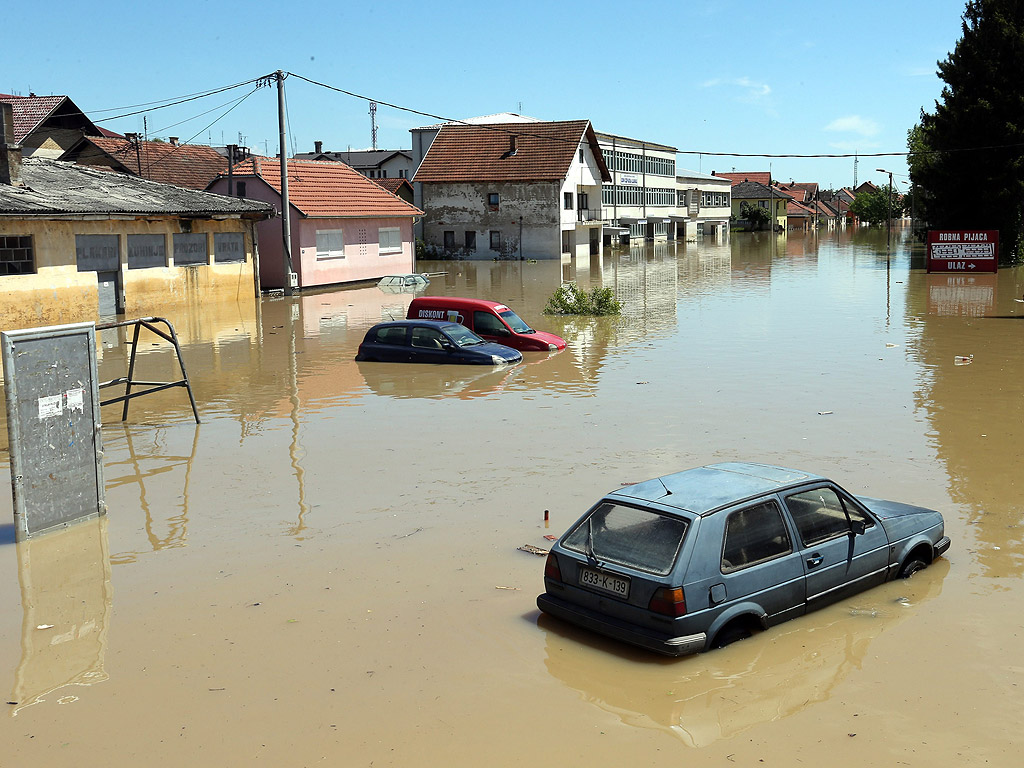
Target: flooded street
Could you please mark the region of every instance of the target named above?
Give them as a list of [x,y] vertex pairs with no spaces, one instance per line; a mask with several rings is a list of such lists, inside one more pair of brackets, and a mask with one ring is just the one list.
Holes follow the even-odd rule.
[[[729,240],[613,249],[589,262],[419,262],[420,271],[437,272],[426,292],[501,300],[534,326],[566,338],[564,353],[531,353],[513,369],[355,363],[356,348],[371,324],[404,315],[413,295],[368,288],[263,299],[259,307],[219,303],[172,315],[203,422],[197,427],[182,389],[134,400],[125,424],[116,405],[103,408],[108,517],[15,546],[10,493],[0,494],[0,684],[7,692],[2,765],[512,766],[599,763],[630,765],[863,765],[1011,766],[1015,764],[1024,692],[1024,554],[1019,453],[1024,440],[1023,268],[957,279],[928,274],[901,230],[888,257],[884,230],[811,234],[734,233]],[[952,545],[947,555],[909,581],[892,582],[715,652],[672,660],[644,653],[539,616],[544,559],[516,549],[562,533],[599,495],[628,483],[716,461],[737,459],[791,466],[829,476],[853,492],[942,510]],[[613,288],[626,308],[615,318],[554,318],[541,314],[548,297],[566,279]],[[122,376],[127,368],[123,329],[99,334],[101,380]],[[172,378],[171,346],[143,336],[140,376]],[[6,425],[0,431],[0,471],[9,474]]]

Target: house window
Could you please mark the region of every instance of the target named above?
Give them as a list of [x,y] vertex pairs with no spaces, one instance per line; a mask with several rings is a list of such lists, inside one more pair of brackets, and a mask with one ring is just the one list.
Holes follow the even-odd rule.
[[445,250],[454,250],[455,246],[455,231],[443,231],[443,241]]
[[476,251],[476,231],[467,230],[465,233],[465,248],[469,251]]
[[404,169],[399,169],[398,173],[399,173],[398,179],[399,178],[406,178],[406,170]]
[[763,200],[759,200],[758,203],[759,207],[766,208],[766,209],[770,207],[770,205],[768,201]]
[[564,192],[564,210],[573,210],[574,206],[573,197],[573,192]]
[[492,230],[490,233],[490,246],[491,250],[496,251],[500,251],[502,243],[501,238],[501,232]]
[[236,196],[240,198],[246,197],[246,182],[242,181],[236,181],[235,186]]
[[579,159],[580,163],[585,163],[584,150],[581,146],[579,152]]
[[316,256],[317,260],[334,259],[340,259],[345,257],[343,231],[339,229],[337,230],[316,230],[316,247],[317,251]]
[[402,253],[402,244],[400,227],[390,227],[388,228],[379,228],[379,253],[382,255],[398,253]]
[[173,258],[175,266],[188,265],[203,265],[209,263],[207,236],[203,233],[189,233],[174,233],[172,238]]
[[388,178],[388,173],[386,169],[384,169],[380,171],[380,177],[383,178]]
[[0,236],[0,275],[34,274],[35,270],[33,249],[31,236]]
[[499,205],[500,197],[498,193],[489,193],[487,197],[488,203],[489,206],[496,209]]

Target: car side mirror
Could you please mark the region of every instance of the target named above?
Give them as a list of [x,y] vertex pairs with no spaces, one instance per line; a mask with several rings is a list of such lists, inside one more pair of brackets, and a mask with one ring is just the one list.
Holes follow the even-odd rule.
[[858,535],[864,535],[867,529],[867,525],[865,521],[861,520],[851,520],[851,530],[853,534]]

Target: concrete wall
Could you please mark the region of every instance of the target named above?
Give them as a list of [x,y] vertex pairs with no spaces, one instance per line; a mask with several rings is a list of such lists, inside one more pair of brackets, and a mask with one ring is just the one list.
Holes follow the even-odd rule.
[[[96,320],[98,311],[97,273],[93,271],[78,272],[75,243],[76,235],[118,235],[120,275],[124,289],[126,317],[157,314],[170,306],[187,303],[197,297],[203,300],[234,298],[255,303],[253,243],[250,223],[237,219],[191,221],[191,233],[206,234],[208,264],[174,267],[172,235],[183,231],[180,219],[151,217],[147,219],[79,220],[0,219],[0,235],[32,236],[36,274],[0,276],[0,329],[29,327]],[[129,234],[161,235],[165,237],[167,266],[141,269],[128,269],[127,238]],[[213,264],[213,233],[243,233],[245,262]]]
[[[414,252],[411,217],[398,218],[356,219],[302,219],[297,228],[293,222],[293,267],[298,274],[300,288],[376,279],[389,274],[405,274],[414,271]],[[344,258],[317,259],[316,230],[339,230],[343,231]],[[379,247],[379,232],[380,228],[400,228],[401,251],[381,254]]]
[[[561,182],[486,182],[480,183],[423,184],[423,202],[427,213],[423,221],[423,240],[429,248],[436,248],[439,254],[444,250],[444,231],[455,232],[455,251],[446,256],[483,259],[504,258],[548,259],[561,258]],[[467,253],[464,248],[466,230],[476,232],[476,251]],[[493,231],[501,232],[501,250],[491,250],[489,234]],[[499,204],[495,207],[487,205],[490,193],[499,194]]]

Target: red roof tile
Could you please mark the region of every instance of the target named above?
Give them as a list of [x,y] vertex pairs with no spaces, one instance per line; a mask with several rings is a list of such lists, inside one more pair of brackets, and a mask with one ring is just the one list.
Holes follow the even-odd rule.
[[372,178],[371,181],[389,192],[397,195],[399,189],[404,186],[408,186],[410,193],[412,190],[412,186],[406,178]]
[[581,142],[589,142],[600,166],[602,175],[610,180],[596,136],[588,120],[514,124],[462,125],[444,124],[433,141],[414,177],[417,182],[555,181],[565,179]]
[[0,94],[0,101],[6,102],[12,105],[15,139],[19,144],[37,127],[67,98],[66,96],[28,97]]
[[[343,163],[335,161],[288,160],[289,203],[307,216],[331,218],[367,218],[420,216],[423,212],[379,186]],[[280,161],[275,158],[253,157],[236,165],[233,170],[235,177],[258,176],[280,194],[281,190]]]
[[717,171],[714,175],[731,180],[733,186],[745,181],[756,182],[767,186],[771,184],[771,176],[770,172],[738,172],[734,171],[730,172],[723,172]]
[[92,145],[102,154],[118,163],[131,174],[155,181],[203,191],[218,175],[227,171],[227,160],[214,149],[203,145],[172,144],[163,142],[145,141],[134,142],[126,139],[95,137],[88,137],[72,150],[80,164],[91,165],[100,164],[89,161],[88,144]]

